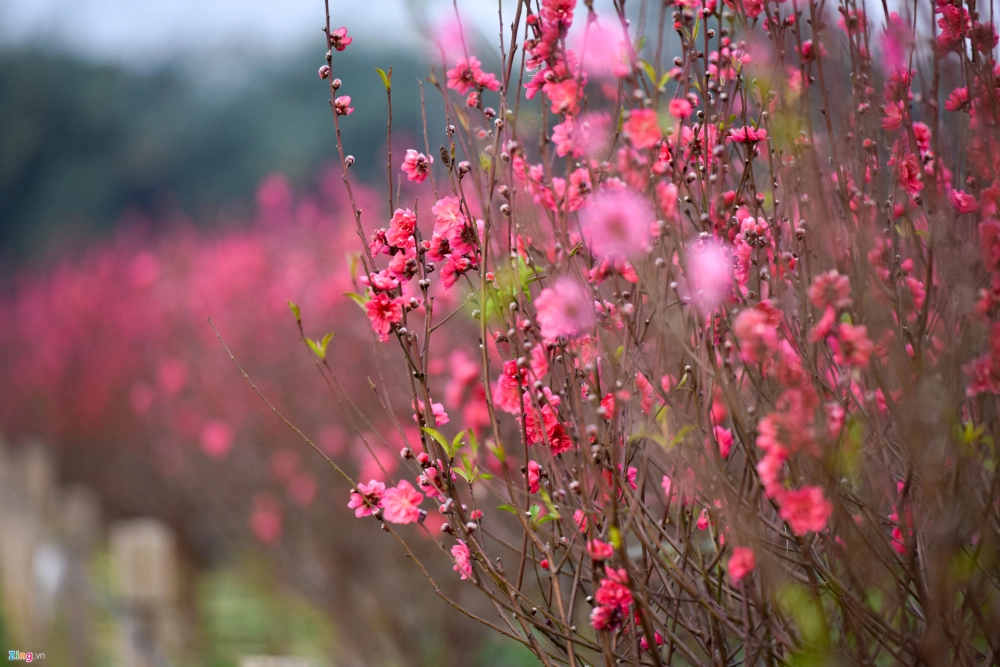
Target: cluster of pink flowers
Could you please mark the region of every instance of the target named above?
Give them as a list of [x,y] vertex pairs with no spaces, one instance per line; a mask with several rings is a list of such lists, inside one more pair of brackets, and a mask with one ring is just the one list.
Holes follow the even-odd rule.
[[[905,590],[924,574],[897,557],[941,525],[940,497],[964,507],[959,470],[986,471],[970,483],[984,494],[996,472],[989,438],[1000,381],[999,68],[993,60],[997,32],[963,2],[935,2],[935,47],[917,38],[911,18],[885,12],[883,27],[859,8],[844,5],[833,36],[814,26],[824,9],[765,2],[679,2],[666,11],[683,47],[671,66],[636,34],[624,14],[602,18],[589,5],[587,25],[574,28],[576,0],[543,0],[522,14],[527,99],[540,102],[541,113],[520,124],[518,107],[483,108],[481,95],[511,83],[484,72],[479,60],[463,52],[441,92],[461,119],[441,152],[450,190],[435,198],[433,232],[424,237],[407,209],[371,237],[369,261],[389,256],[389,267],[365,277],[370,322],[381,339],[399,341],[420,436],[420,490],[440,506],[456,572],[503,600],[517,587],[514,617],[610,659],[639,660],[641,652],[683,651],[688,662],[717,660],[698,625],[706,612],[721,625],[769,624],[767,592],[808,581],[813,590],[788,595],[868,595],[843,572],[888,591]],[[478,510],[488,492],[518,520],[507,544],[522,544],[518,581],[530,562],[550,579],[549,598],[524,616],[527,597],[491,546],[491,512]],[[575,638],[572,604],[559,597],[569,571],[589,594],[590,620],[601,644]],[[447,325],[463,331],[479,353],[439,352],[428,338]],[[416,185],[430,175],[431,159],[410,149],[402,169]],[[873,579],[854,564],[854,549],[875,551]],[[932,92],[917,74],[929,58],[936,69]],[[880,611],[857,610],[872,616],[859,634],[881,626]],[[442,374],[448,386],[443,403],[431,402]],[[432,300],[447,298],[455,307],[442,316]],[[459,306],[453,288],[461,282],[469,298]],[[969,621],[942,599],[958,625]],[[809,116],[822,98],[822,123]],[[828,87],[842,73],[844,91]],[[915,604],[904,591],[897,608]],[[980,542],[963,527],[963,541]],[[903,490],[885,490],[906,477]]]

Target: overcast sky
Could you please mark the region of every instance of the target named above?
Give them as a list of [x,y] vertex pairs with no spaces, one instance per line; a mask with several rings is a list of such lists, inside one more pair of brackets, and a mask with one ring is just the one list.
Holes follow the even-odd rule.
[[[314,42],[324,21],[323,0],[0,0],[0,42],[7,45],[28,43],[57,45],[56,49],[103,60],[125,63],[140,68],[178,58],[185,60],[200,53],[231,49],[244,52],[250,49],[267,53],[300,52]],[[447,14],[451,6],[450,0],[331,0],[334,28],[345,24],[356,38],[385,41],[388,36],[396,45],[402,40],[418,41],[411,28],[414,10],[433,17]],[[471,19],[495,22],[496,0],[460,0],[461,11]]]

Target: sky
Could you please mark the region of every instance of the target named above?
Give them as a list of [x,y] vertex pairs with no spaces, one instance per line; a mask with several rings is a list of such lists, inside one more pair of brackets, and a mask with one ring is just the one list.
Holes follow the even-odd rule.
[[[256,53],[264,56],[300,52],[316,41],[325,18],[322,0],[0,0],[0,43],[7,46],[31,43],[94,59],[141,69],[169,61],[199,59],[201,55],[228,51],[234,54]],[[330,0],[333,28],[346,24],[354,38],[384,39],[389,35],[397,46],[419,39],[412,28],[415,13],[436,18],[451,11],[450,0]],[[495,32],[496,0],[460,0],[461,11],[473,20],[487,24],[492,19]]]

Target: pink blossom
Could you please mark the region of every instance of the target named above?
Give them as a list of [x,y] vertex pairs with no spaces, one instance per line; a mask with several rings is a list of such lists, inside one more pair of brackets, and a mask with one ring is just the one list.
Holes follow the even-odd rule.
[[706,530],[709,524],[709,519],[707,509],[703,508],[696,522],[696,525],[699,530]]
[[271,544],[280,538],[282,530],[282,512],[280,503],[270,493],[262,492],[255,497],[250,519],[251,529],[257,539],[264,544]]
[[552,113],[562,113],[575,114],[578,110],[578,99],[579,95],[577,83],[575,79],[571,78],[559,82],[553,81],[545,83],[542,88],[545,94],[549,98]]
[[451,553],[455,563],[453,570],[460,573],[462,581],[472,577],[471,553],[466,543],[462,540],[459,540],[451,549]]
[[499,82],[494,75],[484,73],[481,68],[481,63],[475,56],[470,56],[467,60],[463,57],[458,59],[455,67],[447,72],[447,87],[456,91],[463,96],[473,87],[479,87],[494,90],[499,90]]
[[202,447],[206,454],[213,458],[220,459],[225,457],[229,452],[232,447],[234,437],[232,428],[227,424],[220,421],[211,421],[202,429],[201,436],[201,441]]
[[442,285],[446,290],[451,288],[457,281],[459,277],[469,270],[472,266],[471,261],[465,257],[457,257],[453,255],[448,255],[447,260],[440,273]]
[[599,605],[615,607],[626,610],[633,601],[632,594],[627,585],[628,579],[625,569],[615,569],[605,565],[606,578],[602,580],[600,586],[594,594],[594,601]]
[[832,306],[827,306],[822,316],[810,332],[808,338],[809,342],[814,343],[818,342],[826,338],[833,330],[836,319],[836,312]]
[[757,363],[769,357],[773,350],[777,348],[778,339],[776,329],[768,323],[767,315],[758,309],[743,309],[737,317],[733,325],[733,332],[739,344],[740,356],[745,363]]
[[346,27],[342,27],[335,30],[330,33],[330,46],[331,46],[338,51],[344,51],[346,47],[352,43],[353,38],[347,36],[348,31]]
[[329,65],[325,64],[318,69],[318,74],[319,78],[323,79],[327,79],[330,75],[331,69]]
[[584,334],[594,326],[596,319],[594,301],[587,289],[569,277],[563,277],[556,280],[551,287],[543,289],[535,301],[538,321],[542,337],[547,340],[555,340],[561,337],[572,339]]
[[335,110],[338,116],[345,116],[350,115],[354,111],[353,107],[350,107],[352,97],[344,95],[336,98],[335,103]]
[[687,286],[690,291],[689,297],[707,309],[714,308],[726,298],[732,290],[732,280],[733,276],[732,263],[722,245],[712,240],[704,240],[692,244],[688,249],[686,278]]
[[351,492],[348,508],[355,509],[355,515],[359,518],[373,514],[376,508],[382,506],[383,496],[386,489],[385,484],[373,479],[367,484],[358,484],[357,490]]
[[578,528],[581,533],[587,533],[587,521],[586,516],[583,511],[578,509],[574,511],[574,516],[573,514],[574,522]]
[[402,165],[402,170],[407,174],[408,180],[418,183],[422,183],[426,179],[430,172],[430,166],[433,162],[433,157],[429,158],[425,155],[413,149],[408,149]]
[[394,214],[390,222],[390,227],[386,232],[386,240],[387,244],[395,248],[404,249],[415,232],[417,220],[415,214],[410,209],[397,209]]
[[419,506],[425,497],[419,492],[406,480],[401,480],[396,487],[391,487],[385,490],[382,501],[383,515],[386,521],[391,523],[406,524],[418,521],[420,514]]
[[969,95],[967,87],[960,87],[954,89],[949,95],[945,103],[946,110],[954,112],[969,109]]
[[754,571],[756,567],[756,557],[753,551],[747,547],[736,547],[727,564],[728,575],[732,583],[736,584],[747,575]]
[[687,118],[691,116],[693,112],[692,104],[685,98],[672,99],[669,105],[669,113],[676,118],[681,119]]
[[830,305],[836,309],[842,309],[850,307],[852,303],[851,295],[851,287],[849,278],[840,274],[833,269],[825,273],[818,275],[810,286],[808,294],[810,300],[816,308],[823,309]]
[[730,130],[729,139],[736,143],[752,144],[761,141],[767,140],[767,132],[765,128],[756,129],[750,126],[745,126],[737,129]]
[[[648,651],[649,649],[649,643],[646,636],[644,635],[640,637],[640,649]],[[664,642],[662,635],[658,631],[654,631],[654,639],[656,646],[661,646]]]
[[599,562],[606,560],[612,557],[614,552],[613,546],[610,544],[597,539],[594,539],[587,542],[587,550],[588,554],[594,561]]
[[921,172],[917,158],[912,154],[910,154],[897,163],[898,171],[898,178],[900,186],[912,196],[917,195],[923,189],[924,185],[920,177]]
[[863,326],[854,326],[845,322],[840,324],[838,331],[838,336],[831,341],[834,352],[834,360],[837,364],[855,366],[861,368],[867,367],[871,354],[874,350],[874,343],[867,337],[867,328]]
[[905,119],[903,102],[891,102],[884,107],[884,116],[882,120],[882,128],[888,131],[894,131],[900,129]]
[[599,631],[605,630],[610,631],[615,629],[621,624],[624,619],[624,615],[621,609],[615,606],[598,605],[591,611],[590,621],[593,628]]
[[540,477],[541,467],[535,460],[529,460],[527,466],[527,477],[529,493],[538,493],[540,486]]
[[950,202],[957,213],[961,214],[974,212],[979,209],[979,203],[974,195],[962,191],[952,190],[948,193]]
[[454,228],[466,225],[467,219],[461,209],[461,200],[457,197],[445,197],[437,201],[432,207],[432,212],[435,216],[435,220],[434,233],[446,238],[452,237]]
[[391,298],[382,291],[373,295],[371,299],[366,303],[366,310],[373,329],[383,343],[388,341],[388,334],[393,324],[398,323],[402,320],[402,297]]
[[714,438],[719,447],[720,456],[725,460],[729,456],[734,439],[731,430],[716,425],[713,429]]
[[630,140],[635,148],[642,150],[654,147],[662,139],[662,132],[659,125],[656,111],[651,109],[632,110],[623,125],[623,135]]
[[822,489],[817,486],[805,486],[798,490],[786,491],[778,496],[781,518],[788,523],[794,533],[798,535],[803,535],[809,532],[817,532],[823,530],[833,510],[832,504],[825,497]]
[[630,69],[623,30],[620,25],[605,26],[599,23],[595,22],[589,25],[585,45],[582,34],[577,41],[577,50],[585,48],[582,53],[583,63],[587,72],[599,76],[611,75],[617,77],[624,77],[628,75]]
[[[431,401],[432,411],[435,426],[442,426],[447,424],[450,420],[441,403],[436,403]],[[421,420],[425,414],[425,404],[423,400],[418,399],[413,403],[413,408],[415,412],[414,417],[414,421],[421,425]],[[429,426],[429,420],[425,420]]]
[[747,17],[754,19],[758,18],[763,11],[764,7],[764,0],[743,0],[743,8],[745,9]]
[[581,228],[591,250],[595,255],[602,258],[618,254],[626,257],[638,255],[648,242],[651,223],[655,220],[655,214],[646,199],[630,190],[603,190],[594,196],[590,205],[581,211]]
[[564,157],[568,155],[575,157],[580,157],[584,155],[588,146],[589,134],[589,125],[580,123],[573,116],[567,116],[565,120],[553,128],[552,140],[556,147],[557,156]]
[[664,475],[661,481],[661,486],[665,495],[669,499],[672,494],[672,480],[668,476]]

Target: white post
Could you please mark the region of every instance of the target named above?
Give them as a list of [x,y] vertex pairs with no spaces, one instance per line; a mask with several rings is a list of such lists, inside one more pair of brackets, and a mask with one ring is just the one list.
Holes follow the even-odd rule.
[[153,667],[163,663],[165,657],[172,655],[180,648],[179,618],[177,609],[178,591],[178,574],[176,541],[173,531],[165,523],[152,519],[138,519],[116,523],[110,529],[110,544],[113,568],[118,582],[117,591],[121,605],[122,623],[121,651],[118,664],[122,667]]

